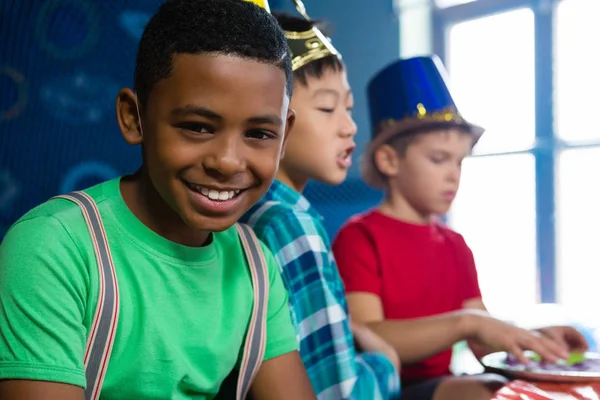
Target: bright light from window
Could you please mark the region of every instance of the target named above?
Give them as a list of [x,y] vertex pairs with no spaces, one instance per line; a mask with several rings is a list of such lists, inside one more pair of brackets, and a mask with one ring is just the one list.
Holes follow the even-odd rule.
[[583,309],[600,303],[600,292],[597,285],[600,280],[600,251],[598,229],[600,225],[600,186],[594,176],[600,169],[600,148],[566,150],[559,156],[557,186],[558,190],[557,207],[557,227],[558,267],[559,299],[561,303],[566,305],[573,309]]
[[463,163],[463,177],[458,195],[449,218],[451,227],[463,235],[474,254],[484,301],[493,314],[507,318],[513,316],[517,309],[535,304],[538,300],[536,264],[535,195],[534,157],[530,154],[511,155],[470,158]]
[[477,0],[435,0],[435,4],[440,8],[446,8],[457,5],[464,4],[476,1]]
[[532,146],[535,134],[534,37],[534,17],[531,9],[527,8],[460,23],[450,29],[448,41],[448,68],[451,78],[452,90],[460,110],[466,118],[485,127],[487,131],[475,149],[475,153],[491,153],[526,149]]
[[584,141],[600,139],[600,131],[598,127],[597,116],[600,109],[600,58],[597,51],[600,34],[600,0],[563,0],[558,4],[556,23],[557,28],[556,37],[555,77],[556,81],[556,124],[557,134],[563,139],[570,141]]
[[[538,300],[535,210],[535,176],[534,157],[530,153],[499,156],[477,157],[466,160],[463,169],[463,177],[459,194],[449,217],[451,226],[464,236],[474,253],[484,300],[492,313],[507,318],[515,315],[517,309],[535,304]],[[459,23],[451,28],[448,39],[448,65],[454,97],[460,110],[468,119],[485,127],[487,131],[476,148],[477,153],[491,153],[527,149],[533,145],[535,135],[534,40],[534,21],[531,9],[522,9]]]

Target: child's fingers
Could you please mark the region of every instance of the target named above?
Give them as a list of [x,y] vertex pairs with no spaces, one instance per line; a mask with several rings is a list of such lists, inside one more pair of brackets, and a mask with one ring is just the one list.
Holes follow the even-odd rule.
[[528,348],[536,353],[544,360],[550,362],[555,363],[559,360],[567,360],[569,357],[568,349],[564,346],[560,345],[560,343],[556,341],[539,334],[531,334],[525,344]]
[[523,351],[517,343],[516,342],[507,348],[507,351],[515,357],[521,364],[525,365],[529,365],[530,361],[525,355]]

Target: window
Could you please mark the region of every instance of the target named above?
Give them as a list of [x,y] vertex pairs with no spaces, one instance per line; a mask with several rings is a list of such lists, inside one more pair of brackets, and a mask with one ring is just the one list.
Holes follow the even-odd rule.
[[600,92],[600,58],[595,50],[597,46],[597,40],[600,36],[600,25],[598,21],[600,17],[600,1],[594,0],[563,0],[556,9],[556,55],[555,59],[556,105],[556,128],[558,136],[562,139],[569,141],[587,141],[600,139],[600,128],[597,121],[597,116],[600,109],[600,97],[596,94]]
[[[526,0],[490,0],[466,1],[436,0],[434,46],[448,68],[457,104],[465,117],[488,128],[473,156],[465,164],[460,192],[449,218],[450,224],[463,234],[473,250],[478,267],[484,298],[493,312],[507,315],[514,306],[525,307],[538,301],[563,303],[568,310],[581,310],[600,301],[596,283],[600,278],[600,253],[596,226],[600,225],[600,187],[595,178],[600,168],[600,130],[596,118],[600,105],[600,60],[594,52],[600,32],[600,0],[556,0],[545,2]],[[505,297],[508,275],[512,275],[510,297]]]
[[600,226],[600,186],[597,181],[595,171],[600,171],[600,147],[586,149],[572,149],[563,151],[559,156],[558,165],[558,195],[557,202],[558,236],[559,300],[566,305],[574,309],[583,308],[588,304],[600,304],[600,293],[597,288],[600,280],[600,255],[599,236],[597,227]]
[[[520,9],[455,24],[449,29],[447,42],[446,63],[451,79],[452,90],[459,109],[466,118],[485,127],[486,131],[475,149],[475,154],[481,156],[469,158],[464,164],[461,187],[449,218],[450,225],[464,236],[474,254],[484,300],[490,311],[498,315],[509,315],[516,305],[534,305],[537,301],[535,199],[535,159],[531,153],[500,155],[491,154],[527,150],[533,146],[535,134],[534,39],[533,13],[530,9]],[[510,298],[506,296],[508,286],[512,286]],[[514,275],[521,277],[515,282]]]
[[[461,233],[473,251],[484,301],[489,310],[496,315],[509,317],[515,305],[534,305],[537,301],[535,223],[535,176],[534,159],[531,154],[513,154],[509,155],[469,158],[463,164],[463,173],[461,186],[450,216],[450,223],[454,229]],[[508,287],[511,295],[507,296]]]
[[558,300],[572,309],[584,309],[600,300],[597,284],[600,273],[600,251],[596,226],[600,224],[600,187],[595,176],[600,172],[600,128],[597,121],[597,115],[600,108],[600,98],[596,95],[600,90],[600,61],[592,49],[597,48],[597,39],[600,35],[600,2],[593,0],[563,0],[556,8],[555,100],[556,106],[556,134],[564,143],[557,152],[557,252]]
[[457,5],[464,4],[472,2],[477,0],[435,0],[435,3],[437,7],[441,8],[445,8]]
[[460,111],[468,119],[485,127],[486,132],[475,149],[476,154],[519,150],[530,148],[533,144],[535,132],[534,71],[534,33],[533,14],[531,9],[523,9],[455,24],[449,31],[446,64],[451,77],[452,91]]

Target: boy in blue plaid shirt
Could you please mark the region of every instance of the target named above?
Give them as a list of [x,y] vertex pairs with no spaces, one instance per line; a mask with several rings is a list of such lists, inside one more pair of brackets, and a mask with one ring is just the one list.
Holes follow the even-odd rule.
[[[319,399],[335,400],[342,399],[398,399],[400,392],[398,356],[389,345],[363,325],[350,324],[343,285],[331,252],[330,241],[318,213],[301,193],[310,178],[328,184],[339,184],[345,179],[351,163],[351,154],[355,147],[353,139],[357,129],[351,114],[353,99],[341,58],[330,42],[307,16],[301,3],[296,2],[305,19],[276,15],[286,34],[293,59],[294,81],[294,94],[290,107],[296,111],[296,118],[276,180],[261,201],[247,212],[242,221],[252,226],[259,237],[272,250],[280,267],[284,283],[288,291],[292,318],[297,330],[301,356]],[[355,340],[362,353],[356,351]]]

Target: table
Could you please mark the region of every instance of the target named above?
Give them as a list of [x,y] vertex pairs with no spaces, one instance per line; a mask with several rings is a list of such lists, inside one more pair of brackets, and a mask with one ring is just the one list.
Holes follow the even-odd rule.
[[588,383],[538,383],[528,382],[516,380],[511,382],[498,391],[492,400],[600,400],[600,382]]

